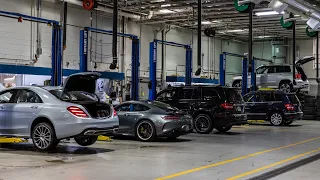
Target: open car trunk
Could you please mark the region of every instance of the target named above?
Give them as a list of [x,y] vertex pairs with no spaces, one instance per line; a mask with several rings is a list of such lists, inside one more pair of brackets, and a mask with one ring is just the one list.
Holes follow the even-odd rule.
[[307,80],[307,76],[304,71],[302,65],[303,65],[311,61],[315,60],[315,58],[311,56],[307,56],[303,58],[296,61],[296,69],[301,76],[301,78],[304,82],[305,81]]
[[87,102],[83,101],[85,102],[71,102],[74,103],[79,104],[83,106],[87,110],[91,117],[96,118],[101,118],[110,117],[112,114],[112,110],[109,104],[102,103],[96,102]]

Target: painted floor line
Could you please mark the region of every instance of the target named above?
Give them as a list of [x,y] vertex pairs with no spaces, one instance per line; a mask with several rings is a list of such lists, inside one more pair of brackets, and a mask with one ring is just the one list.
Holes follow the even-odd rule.
[[284,163],[297,159],[301,157],[315,153],[320,151],[320,148],[304,153],[294,156],[291,157],[275,163],[252,170],[235,176],[231,177],[225,180],[236,180],[243,177],[248,176],[255,173],[271,168],[275,166],[277,166]]
[[317,138],[312,138],[307,140],[301,141],[296,143],[283,146],[266,150],[243,156],[223,161],[216,163],[203,166],[196,168],[191,169],[177,173],[166,176],[161,177],[154,179],[157,180],[164,180],[169,179],[187,174],[202,170],[207,169],[213,167],[215,167],[229,163],[241,160],[252,157],[264,154],[270,152],[287,148],[302,144],[312,141],[320,139],[320,137],[315,137]]

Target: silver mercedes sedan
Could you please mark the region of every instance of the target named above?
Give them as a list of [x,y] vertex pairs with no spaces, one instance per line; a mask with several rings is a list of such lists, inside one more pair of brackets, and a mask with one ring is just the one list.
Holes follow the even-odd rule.
[[174,139],[182,135],[187,134],[193,130],[193,117],[167,104],[160,102],[156,101],[150,102],[152,101],[141,102],[143,101],[128,101],[116,107],[117,112],[119,117],[120,125],[119,131],[116,134],[134,136],[141,141],[152,141],[159,137],[166,137],[170,139]]
[[0,91],[0,136],[31,138],[37,149],[44,150],[54,149],[58,144],[60,140],[68,138],[74,138],[79,145],[88,146],[95,143],[99,135],[114,133],[118,130],[119,124],[119,120],[116,112],[111,105],[99,101],[95,94],[96,80],[100,77],[100,73],[78,73],[68,77],[65,83],[64,87],[36,87],[34,86],[10,88]]

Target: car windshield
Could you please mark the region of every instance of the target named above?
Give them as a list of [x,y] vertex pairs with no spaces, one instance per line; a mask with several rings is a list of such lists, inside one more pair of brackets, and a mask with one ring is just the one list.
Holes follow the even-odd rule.
[[291,103],[294,104],[300,104],[300,102],[298,98],[295,94],[288,94],[287,96]]
[[96,99],[95,95],[86,92],[78,91],[74,91],[66,93],[64,93],[61,97],[62,89],[57,89],[55,90],[50,90],[49,92],[58,98],[67,101],[97,101],[97,97]]
[[150,104],[159,108],[167,111],[174,110],[179,110],[177,108],[173,107],[168,104],[157,101],[151,101],[153,102],[149,101],[148,104]]
[[262,66],[264,67],[260,67],[256,69],[256,74],[263,74],[267,68],[266,66]]

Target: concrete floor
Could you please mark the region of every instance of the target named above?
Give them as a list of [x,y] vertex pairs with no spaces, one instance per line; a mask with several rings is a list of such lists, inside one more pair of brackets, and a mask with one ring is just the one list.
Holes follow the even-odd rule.
[[[275,127],[267,125],[255,125],[236,127],[226,134],[220,134],[215,131],[211,134],[205,135],[195,133],[183,136],[176,141],[169,142],[165,140],[149,143],[138,142],[131,139],[118,139],[111,142],[99,142],[92,146],[86,148],[78,146],[74,143],[62,143],[55,152],[46,153],[37,152],[31,144],[16,144],[0,145],[0,180],[16,179],[20,180],[57,180],[107,180],[146,180],[159,179],[188,180],[199,179],[203,180],[224,179],[247,179],[283,166],[296,161],[316,154],[320,152],[320,131],[320,122],[300,121],[289,127]],[[310,180],[319,179],[319,170],[320,160],[273,178],[279,180],[288,179],[306,179]],[[282,162],[278,162],[290,158],[292,159]]]

